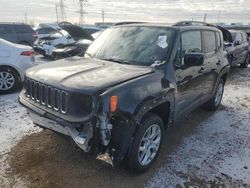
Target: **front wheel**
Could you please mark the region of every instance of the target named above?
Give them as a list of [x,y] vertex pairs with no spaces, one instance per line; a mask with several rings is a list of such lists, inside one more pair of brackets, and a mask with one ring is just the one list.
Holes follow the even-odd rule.
[[223,96],[224,90],[224,81],[221,79],[217,87],[216,91],[214,95],[205,105],[205,107],[209,110],[213,110],[213,111],[217,110],[221,102]]
[[142,122],[140,127],[136,134],[130,151],[127,157],[128,159],[128,164],[131,170],[135,172],[143,172],[147,170],[153,163],[157,157],[159,152],[163,137],[163,122],[161,118],[154,114],[150,113],[146,115],[146,117]]

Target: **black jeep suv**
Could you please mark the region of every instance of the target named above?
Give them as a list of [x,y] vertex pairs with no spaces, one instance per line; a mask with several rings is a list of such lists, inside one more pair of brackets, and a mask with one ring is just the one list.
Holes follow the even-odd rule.
[[25,85],[19,99],[22,104],[28,108],[31,117],[35,124],[72,137],[77,145],[86,152],[96,151],[100,154],[105,154],[109,156],[113,164],[117,164],[125,159],[133,170],[141,172],[149,168],[155,160],[159,151],[164,135],[164,131],[183,115],[202,105],[211,110],[216,110],[220,104],[229,70],[229,65],[223,47],[223,37],[221,31],[214,27],[205,24],[198,24],[191,22],[182,22],[172,26],[148,24],[131,24],[115,26],[104,31],[93,43],[87,51],[85,58],[75,57],[37,66],[27,71]]

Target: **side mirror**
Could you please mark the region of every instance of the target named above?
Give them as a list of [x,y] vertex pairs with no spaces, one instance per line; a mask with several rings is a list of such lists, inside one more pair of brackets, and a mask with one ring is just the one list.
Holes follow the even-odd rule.
[[197,66],[201,66],[204,62],[204,54],[198,53],[187,53],[189,54],[185,54],[184,59],[184,64],[186,67]]
[[235,46],[241,45],[241,42],[240,41],[236,41],[234,42]]

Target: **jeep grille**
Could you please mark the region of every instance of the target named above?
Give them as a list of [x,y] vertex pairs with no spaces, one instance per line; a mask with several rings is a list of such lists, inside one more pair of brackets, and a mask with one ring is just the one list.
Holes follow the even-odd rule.
[[61,90],[47,85],[33,80],[29,78],[26,78],[25,83],[26,92],[26,96],[35,102],[48,108],[52,109],[61,113],[65,114],[67,113],[68,103],[68,96],[69,96],[67,92]]

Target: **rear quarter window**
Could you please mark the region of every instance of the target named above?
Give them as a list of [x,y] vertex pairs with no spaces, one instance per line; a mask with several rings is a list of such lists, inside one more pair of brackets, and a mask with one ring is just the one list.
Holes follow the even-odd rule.
[[33,30],[30,26],[26,25],[13,25],[13,27],[16,33],[33,33]]

